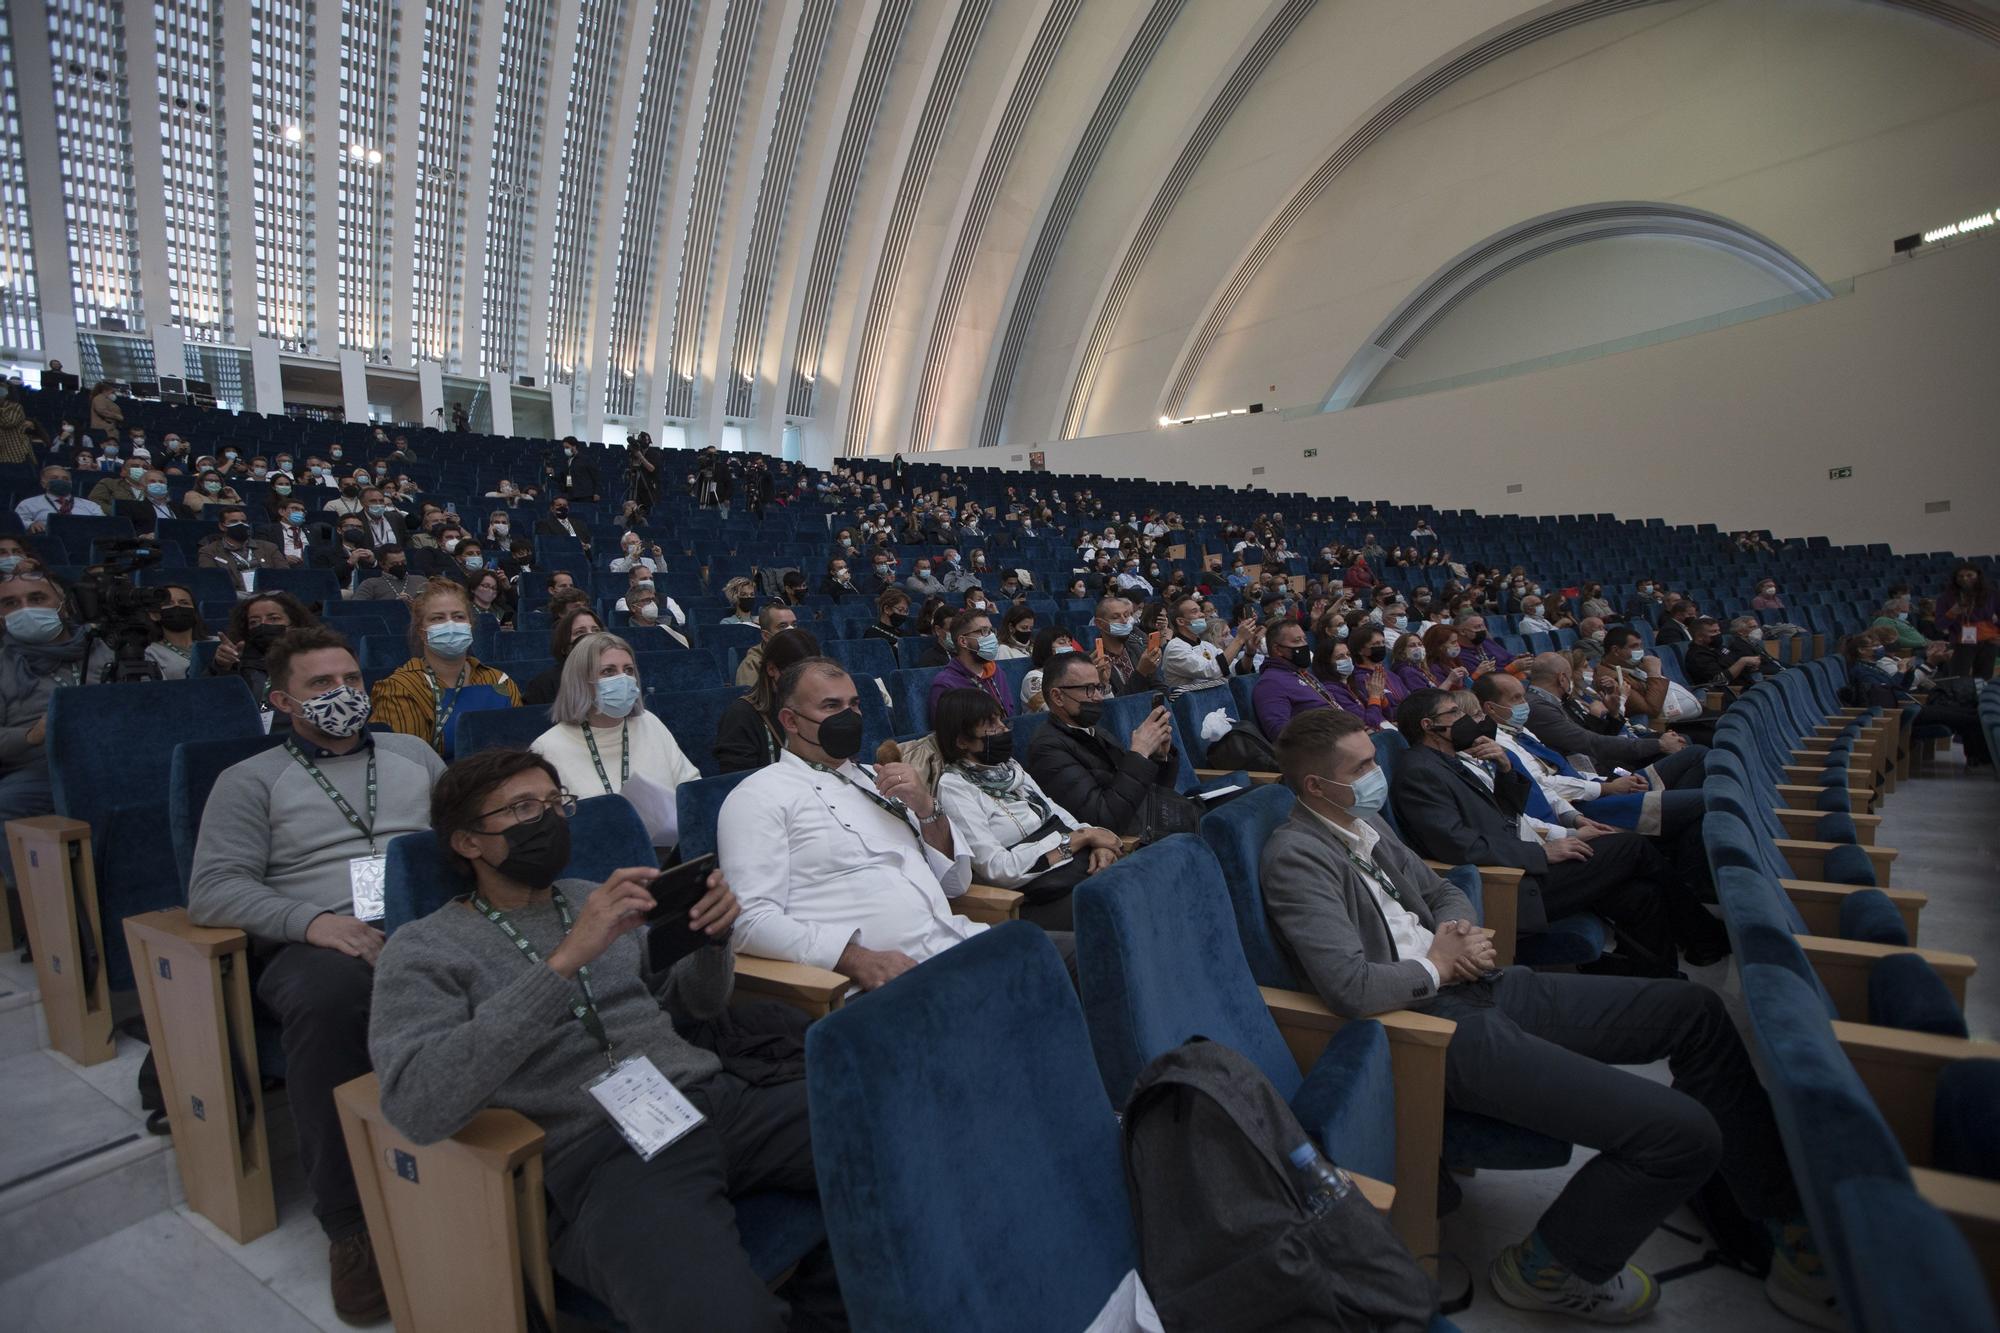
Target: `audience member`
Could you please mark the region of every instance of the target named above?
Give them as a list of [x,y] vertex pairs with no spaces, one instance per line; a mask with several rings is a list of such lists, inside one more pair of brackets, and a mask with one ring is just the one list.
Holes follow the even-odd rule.
[[1134,730],[1129,744],[1119,744],[1099,725],[1108,692],[1090,658],[1080,653],[1052,658],[1044,671],[1043,692],[1050,715],[1050,723],[1038,728],[1026,751],[1025,766],[1042,792],[1092,826],[1107,828],[1123,837],[1144,834],[1148,809],[1156,791],[1173,796],[1181,759],[1172,746],[1171,716],[1166,707],[1157,705]]
[[51,514],[90,517],[103,517],[103,510],[92,500],[74,497],[72,476],[69,468],[51,463],[40,472],[42,491],[17,503],[14,512],[29,533],[38,534],[47,530],[47,520]]
[[[1850,688],[1865,705],[1894,708],[1913,700],[1912,690],[1918,672],[1914,660],[1894,656],[1894,631],[1884,628],[1875,628],[1843,639],[1839,651],[1847,667]],[[1975,705],[1962,705],[1935,694],[1920,706],[1910,723],[1911,727],[1942,726],[1949,728],[1964,748],[1968,768],[1991,764],[1991,751]]]
[[907,593],[896,587],[888,587],[875,597],[876,620],[868,626],[862,637],[884,641],[893,650],[899,645],[908,622],[911,599]]
[[267,649],[271,707],[291,720],[288,742],[231,766],[218,777],[203,812],[190,880],[188,911],[195,924],[242,929],[255,941],[251,963],[256,996],[280,1027],[290,1108],[315,1215],[330,1243],[331,1288],[336,1313],[349,1322],[373,1322],[388,1310],[332,1097],[335,1087],[369,1071],[368,1014],[383,933],[378,927],[386,850],[396,836],[421,829],[442,763],[430,749],[405,737],[368,732],[369,704],[357,659],[345,639],[327,628],[310,626],[286,632]]
[[376,718],[396,732],[424,739],[436,752],[447,756],[452,750],[452,725],[461,713],[485,708],[519,706],[518,688],[505,672],[480,662],[470,654],[474,636],[471,603],[462,585],[435,578],[413,596],[410,634],[411,659],[373,687],[373,706]]
[[1693,622],[1691,643],[1683,655],[1682,670],[1687,680],[1696,688],[1720,688],[1735,696],[1765,674],[1781,671],[1783,666],[1761,651],[1762,632],[1751,617],[1741,617],[1731,623],[1731,632],[1726,636],[1715,618],[1703,616]]
[[819,641],[810,631],[795,626],[775,633],[765,646],[758,679],[748,694],[731,701],[719,718],[712,753],[719,769],[725,773],[757,769],[776,762],[785,747],[785,734],[777,719],[776,689],[779,678],[787,667],[821,654]]
[[550,652],[554,665],[535,676],[520,692],[523,706],[545,706],[554,704],[560,689],[563,670],[566,659],[575,646],[587,636],[604,632],[604,626],[585,600],[568,606],[559,615],[555,615],[550,640]]
[[1030,648],[1031,669],[1024,675],[1020,691],[1021,713],[1045,712],[1046,702],[1043,693],[1043,683],[1047,664],[1057,656],[1080,651],[1074,637],[1066,627],[1059,625],[1043,626],[1035,635]]
[[1227,636],[1223,646],[1204,636],[1221,625],[1199,600],[1188,596],[1172,606],[1171,638],[1165,643],[1161,668],[1162,682],[1171,696],[1224,684],[1232,671],[1248,675],[1253,669],[1254,655],[1262,650],[1264,630],[1254,624]]
[[934,709],[941,695],[949,689],[969,688],[978,690],[992,698],[1006,716],[1013,717],[1018,710],[1011,685],[997,664],[999,642],[988,613],[983,610],[964,610],[949,622],[949,631],[954,650],[952,658],[932,681],[929,689],[928,706]]
[[1643,774],[1655,788],[1698,791],[1705,769],[1706,747],[1691,744],[1679,733],[1670,731],[1654,736],[1633,735],[1614,712],[1598,717],[1578,696],[1580,678],[1568,658],[1555,652],[1534,657],[1528,668],[1529,725],[1539,738],[1589,776],[1613,776],[1626,772]]
[[766,647],[774,635],[797,624],[797,613],[790,607],[776,602],[766,604],[758,613],[757,622],[761,635],[761,642],[746,651],[735,673],[735,684],[744,687],[755,686],[761,675],[761,664]]
[[1135,603],[1123,597],[1111,596],[1098,601],[1092,614],[1097,638],[1092,652],[1100,666],[1100,676],[1115,696],[1160,689],[1159,672],[1163,654],[1163,638],[1147,631],[1140,625]]
[[1948,587],[1936,600],[1936,619],[1945,641],[1951,645],[1950,674],[1969,677],[1979,681],[1989,680],[1993,673],[1996,651],[2000,651],[2000,600],[1989,585],[1982,570],[1967,561],[1954,570]]
[[[228,626],[222,633],[207,673],[211,675],[241,675],[259,707],[271,712],[267,699],[268,683],[266,656],[271,646],[289,630],[318,626],[318,617],[288,592],[259,593],[238,602],[232,610]],[[290,715],[277,709],[272,726],[283,729]]]
[[[699,780],[700,775],[661,720],[647,709],[634,653],[628,641],[613,634],[594,633],[576,642],[564,661],[560,691],[550,711],[552,726],[529,747],[552,764],[564,789],[585,796],[622,793],[635,775],[661,792],[668,803],[680,783]],[[668,822],[649,791],[644,800],[634,801],[659,847],[668,849],[678,843],[677,823]]]
[[[1832,1291],[1804,1224],[1769,1106],[1747,1052],[1718,994],[1688,981],[1548,974],[1520,967],[1495,970],[1493,945],[1460,890],[1434,874],[1380,817],[1388,788],[1372,743],[1360,723],[1332,709],[1300,717],[1277,741],[1280,766],[1299,803],[1262,850],[1259,880],[1277,939],[1296,971],[1337,1016],[1356,1018],[1407,1008],[1455,1021],[1459,1028],[1446,1053],[1447,1104],[1598,1151],[1590,1165],[1570,1178],[1525,1239],[1503,1250],[1488,1273],[1497,1296],[1517,1308],[1621,1322],[1637,1318],[1659,1302],[1659,1284],[1630,1260],[1642,1242],[1719,1169],[1744,1209],[1764,1221],[1775,1244],[1767,1294],[1787,1314],[1826,1309]],[[1670,1061],[1672,1086],[1614,1067]]]
[[194,643],[211,637],[199,613],[192,588],[181,584],[158,585],[164,600],[162,605],[146,613],[154,628],[155,638],[146,648],[146,657],[157,669],[162,680],[185,680],[191,673]]

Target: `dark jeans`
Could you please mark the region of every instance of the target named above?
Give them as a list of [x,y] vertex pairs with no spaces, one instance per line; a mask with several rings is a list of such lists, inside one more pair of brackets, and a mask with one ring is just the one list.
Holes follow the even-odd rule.
[[2000,650],[2000,642],[1990,641],[1974,645],[1954,644],[1949,662],[1950,675],[1969,676],[1981,680],[1989,678],[1993,673],[1996,656],[1996,650]]
[[[1718,994],[1691,982],[1599,976],[1541,974],[1516,966],[1485,983],[1447,987],[1427,1009],[1459,1024],[1447,1051],[1447,1095],[1451,1105],[1597,1150],[1542,1215],[1537,1229],[1557,1259],[1588,1281],[1602,1281],[1617,1273],[1659,1223],[1719,1168],[1745,1212],[1758,1218],[1789,1218],[1799,1206],[1768,1101]],[[1675,1081],[1670,1088],[1612,1065],[1648,1063],[1667,1058]]]
[[1675,754],[1663,755],[1649,766],[1661,779],[1668,791],[1699,791],[1705,775],[1706,760],[1709,750],[1706,745],[1688,744]]
[[546,1177],[551,1226],[551,1258],[556,1269],[609,1306],[628,1329],[639,1330],[725,1329],[830,1333],[848,1328],[830,1255],[824,1244],[801,1260],[779,1298],[755,1272],[739,1238],[731,1196],[769,1189],[816,1191],[804,1081],[758,1087],[721,1072],[681,1091],[704,1113],[707,1121],[648,1161],[642,1160],[608,1121],[549,1165]]
[[331,1241],[363,1230],[366,1225],[332,1095],[334,1088],[371,1070],[367,1041],[373,969],[370,964],[336,950],[300,943],[285,945],[263,961],[255,986],[257,998],[279,1022],[286,1063],[285,1080],[306,1179],[313,1196],[314,1215]]
[[1552,863],[1540,878],[1546,915],[1550,920],[1587,911],[1607,918],[1635,955],[1634,960],[1658,975],[1670,975],[1676,964],[1674,923],[1669,914],[1670,877],[1658,851],[1641,834],[1621,833],[1591,840],[1592,855],[1584,860]]
[[1949,728],[1964,749],[1967,764],[1985,764],[1991,762],[1990,748],[1976,708],[1946,703],[1925,703],[1911,723],[1917,727],[1941,725]]

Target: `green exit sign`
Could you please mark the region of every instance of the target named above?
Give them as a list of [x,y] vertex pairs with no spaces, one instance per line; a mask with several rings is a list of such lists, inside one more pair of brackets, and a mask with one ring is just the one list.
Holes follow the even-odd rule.
[[1829,479],[1847,479],[1852,477],[1853,473],[1852,467],[1829,468]]
[[1307,448],[1303,450],[1303,457],[1308,459],[1317,457],[1319,452],[1318,448]]

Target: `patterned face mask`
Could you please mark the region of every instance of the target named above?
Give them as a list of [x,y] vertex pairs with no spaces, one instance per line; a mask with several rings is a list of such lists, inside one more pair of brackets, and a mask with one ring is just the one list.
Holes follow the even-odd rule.
[[371,713],[371,702],[368,693],[350,686],[342,685],[319,695],[298,701],[300,718],[317,731],[334,738],[352,737],[365,727]]

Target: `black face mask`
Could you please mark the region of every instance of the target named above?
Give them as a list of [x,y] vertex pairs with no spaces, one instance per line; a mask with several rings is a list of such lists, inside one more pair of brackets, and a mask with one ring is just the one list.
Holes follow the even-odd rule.
[[976,757],[980,764],[988,766],[996,766],[1008,763],[1013,757],[1013,737],[1008,731],[999,734],[982,738]]
[[247,523],[233,523],[224,526],[222,530],[226,537],[234,541],[245,541],[251,536],[251,526]]
[[1364,660],[1370,664],[1379,664],[1385,660],[1387,653],[1386,647],[1378,643],[1367,650]]
[[737,598],[734,604],[736,611],[740,614],[746,614],[753,610],[755,605],[754,597]]
[[175,633],[190,631],[194,628],[196,613],[194,608],[183,606],[166,606],[159,611],[159,622],[163,629]]
[[560,875],[570,859],[571,837],[568,819],[551,812],[545,812],[539,819],[510,826],[503,833],[508,855],[496,868],[500,874],[517,883],[536,889],[547,888]]
[[343,543],[350,547],[360,547],[368,544],[366,531],[349,529],[342,531],[341,536]]
[[892,629],[901,630],[907,621],[908,617],[906,612],[894,612],[887,615],[884,623]]
[[1483,630],[1471,632],[1469,636],[1470,642],[1474,644],[1478,644],[1484,641],[1487,637],[1487,632]]
[[1287,660],[1301,672],[1311,668],[1313,656],[1311,646],[1302,644],[1292,649],[1284,655]]
[[407,568],[407,564],[403,562],[387,563],[383,567],[385,574],[394,577],[401,576]]
[[1105,705],[1100,701],[1084,701],[1077,705],[1075,726],[1084,729],[1094,729],[1102,719]]
[[246,636],[247,644],[256,653],[262,656],[281,637],[288,631],[289,626],[276,624],[263,624],[249,629]]
[[828,716],[819,722],[817,739],[814,743],[830,757],[838,761],[850,759],[862,749],[864,721],[860,710],[851,708]]

